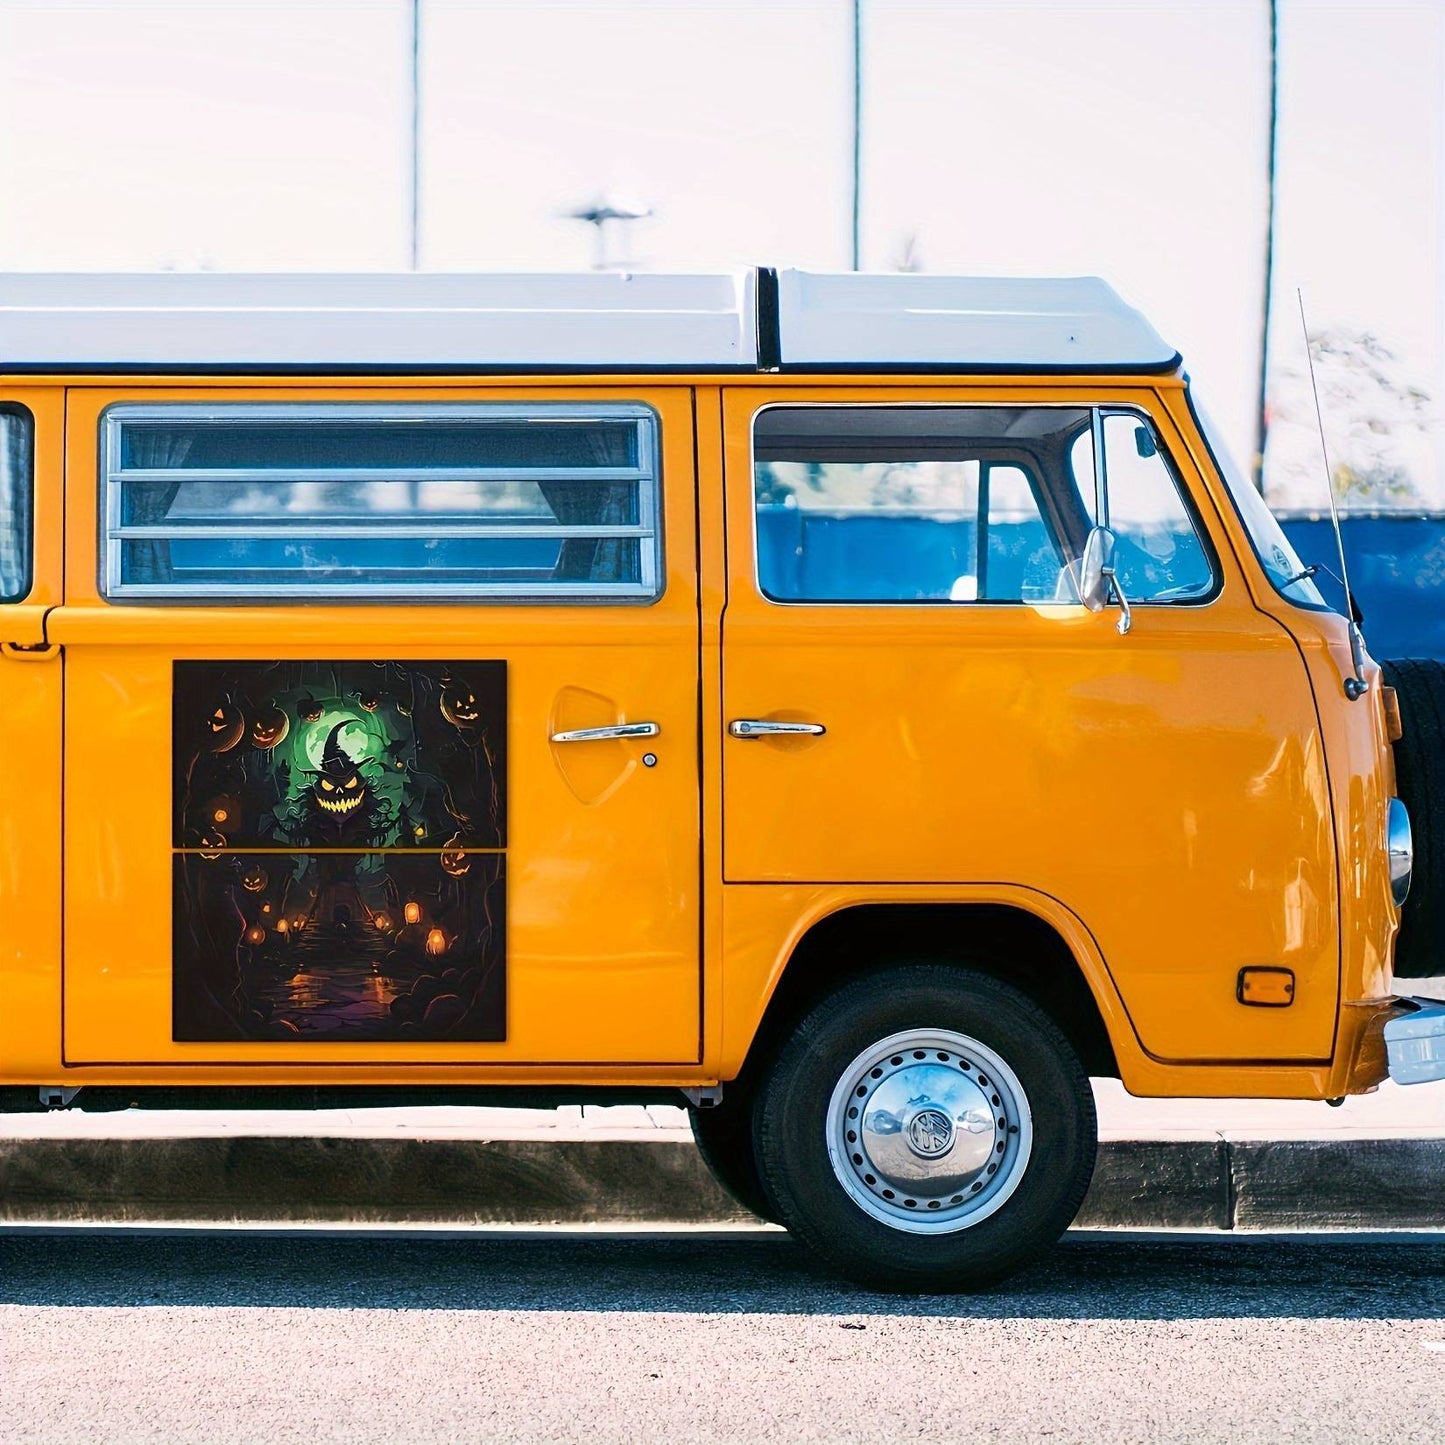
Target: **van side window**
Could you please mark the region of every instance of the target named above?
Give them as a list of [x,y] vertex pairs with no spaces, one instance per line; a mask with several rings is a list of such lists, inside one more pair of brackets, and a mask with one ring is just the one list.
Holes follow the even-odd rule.
[[1077,551],[1088,525],[1066,495],[1068,450],[1075,432],[1088,430],[1089,412],[1079,408],[814,406],[768,408],[757,416],[754,427],[754,476],[760,586],[766,597],[783,602],[1048,602],[1069,599],[1064,566]]
[[0,404],[0,604],[21,601],[30,592],[32,561],[33,423],[29,411],[16,406]]
[[334,404],[118,405],[102,421],[104,592],[117,599],[367,598],[556,601],[652,601],[662,587],[657,416],[641,404]]
[[[1215,583],[1212,565],[1174,475],[1147,420],[1137,413],[1102,411],[1100,423],[1105,459],[1106,522],[1117,538],[1116,564],[1120,585],[1131,603],[1202,600],[1211,594]],[[1080,496],[1092,522],[1096,513],[1096,483],[1093,435],[1085,431],[1074,442],[1070,458]]]

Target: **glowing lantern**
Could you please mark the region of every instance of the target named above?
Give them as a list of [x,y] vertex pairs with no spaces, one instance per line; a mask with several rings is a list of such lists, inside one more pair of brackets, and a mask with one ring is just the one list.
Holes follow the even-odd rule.
[[289,931],[288,921],[283,917],[277,921],[276,928],[277,933],[283,935],[287,935]]
[[391,922],[387,914],[380,913],[375,916],[374,922],[377,929],[383,931],[389,930],[391,926]]
[[298,915],[294,919],[292,925],[293,929],[300,930],[304,927],[305,921],[304,915]]
[[404,919],[407,924],[415,924],[420,922],[422,914],[421,905],[415,901],[408,901],[404,907]]
[[427,954],[431,956],[439,956],[445,953],[448,947],[448,943],[445,933],[439,928],[433,928],[428,933],[425,946]]
[[258,946],[266,942],[266,932],[264,928],[258,925],[253,925],[247,928],[244,937],[246,942],[253,946]]

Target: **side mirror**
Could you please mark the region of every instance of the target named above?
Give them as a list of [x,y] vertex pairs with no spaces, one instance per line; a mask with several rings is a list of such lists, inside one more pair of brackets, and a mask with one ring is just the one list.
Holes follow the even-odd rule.
[[1108,528],[1094,527],[1088,535],[1079,566],[1079,584],[1080,600],[1091,612],[1101,611],[1109,603],[1114,566],[1116,538]]
[[1089,533],[1079,565],[1080,601],[1092,612],[1102,611],[1113,596],[1122,611],[1116,628],[1120,635],[1127,635],[1132,628],[1132,615],[1129,603],[1119,583],[1115,567],[1116,536],[1108,528],[1095,526]]

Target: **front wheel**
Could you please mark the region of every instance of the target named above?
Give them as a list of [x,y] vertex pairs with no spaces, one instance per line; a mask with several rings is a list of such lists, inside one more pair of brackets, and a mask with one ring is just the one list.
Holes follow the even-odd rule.
[[845,986],[814,1008],[780,1052],[762,1086],[756,1110],[756,1153],[763,1184],[783,1223],[838,1272],[875,1288],[929,1292],[965,1290],[992,1283],[1030,1262],[1068,1227],[1083,1199],[1095,1164],[1096,1126],[1092,1092],[1076,1054],[1050,1017],[1022,993],[988,974],[939,963],[882,968]]

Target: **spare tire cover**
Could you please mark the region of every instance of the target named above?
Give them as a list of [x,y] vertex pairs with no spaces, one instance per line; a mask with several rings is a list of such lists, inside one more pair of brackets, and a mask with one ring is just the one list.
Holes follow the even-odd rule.
[[1445,912],[1445,663],[1431,659],[1408,659],[1381,663],[1385,683],[1396,690],[1403,729],[1402,737],[1393,744],[1398,792],[1410,815],[1414,849],[1414,864],[1410,891],[1403,908],[1401,927],[1396,943],[1394,972],[1397,977],[1412,979],[1445,974],[1445,954],[1441,941],[1442,916]]

